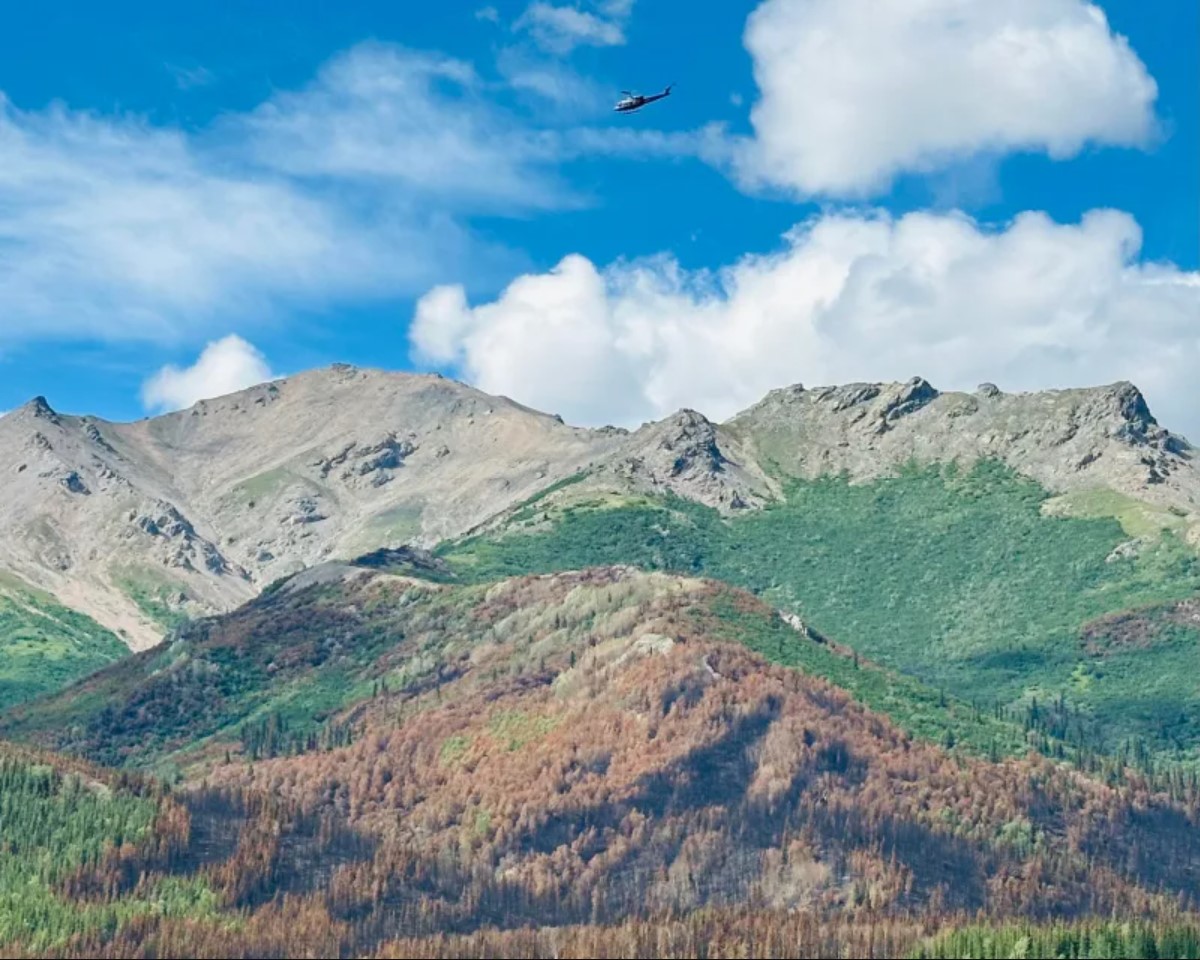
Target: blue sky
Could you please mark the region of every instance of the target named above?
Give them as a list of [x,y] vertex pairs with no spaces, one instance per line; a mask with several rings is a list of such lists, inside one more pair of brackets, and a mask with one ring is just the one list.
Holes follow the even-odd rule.
[[[412,4],[296,2],[157,4],[124,0],[102,5],[60,2],[8,13],[0,49],[0,410],[45,393],[57,408],[123,419],[335,360],[400,369],[438,369],[582,422],[637,422],[686,404],[723,417],[782,383],[926,376],[939,387],[968,388],[984,378],[1014,390],[1135,379],[1167,425],[1200,436],[1200,403],[1191,373],[1200,363],[1200,21],[1193,3],[929,0],[920,18],[901,0],[765,0],[745,3],[632,0]],[[622,87],[650,91],[676,80],[674,96],[631,117],[610,112]]]

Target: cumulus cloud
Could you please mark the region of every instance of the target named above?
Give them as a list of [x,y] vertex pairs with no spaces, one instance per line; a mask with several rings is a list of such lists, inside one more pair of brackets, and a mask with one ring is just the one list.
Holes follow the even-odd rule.
[[208,343],[193,365],[182,369],[173,365],[165,366],[144,383],[141,398],[147,410],[168,411],[189,407],[198,401],[226,395],[275,378],[264,356],[251,344],[236,334]]
[[745,185],[778,187],[802,195],[861,196],[885,191],[893,178],[901,172],[928,172],[971,155],[1040,150],[1059,160],[1077,154],[1085,144],[1141,145],[1154,135],[1156,84],[1125,38],[1112,32],[1101,9],[1085,0],[764,0],[748,19],[744,37],[760,93],[750,115],[755,135],[739,144],[734,169]]
[[622,25],[628,18],[632,9],[632,0],[602,0],[594,5],[596,12],[576,6],[561,5],[535,0],[513,24],[515,30],[528,32],[535,42],[545,50],[560,55],[567,55],[578,46],[618,46],[626,43]]
[[1144,389],[1162,423],[1200,438],[1200,409],[1193,372],[1200,367],[1200,274],[1139,260],[1140,228],[1127,213],[1096,209],[1075,224],[1057,224],[1042,213],[1026,212],[1000,230],[988,230],[962,214],[912,213],[896,220],[885,213],[824,215],[793,228],[776,253],[749,256],[717,272],[688,272],[667,256],[599,268],[580,255],[568,256],[550,273],[518,277],[495,301],[471,307],[461,287],[438,286],[419,301],[409,336],[417,360],[453,370],[486,391],[500,393],[582,424],[636,424],[688,405],[723,419],[782,384],[904,379],[921,374],[942,389],[972,389],[980,381],[997,381],[1006,390],[1020,390],[1132,380]]
[[0,341],[48,336],[169,340],[211,333],[231,315],[262,317],[291,305],[409,294],[464,272],[512,269],[517,258],[480,241],[469,228],[472,215],[522,212],[576,203],[557,180],[550,146],[484,98],[471,66],[450,59],[378,44],[362,44],[335,59],[303,90],[282,92],[249,114],[228,116],[198,134],[153,125],[139,117],[94,115],[58,105],[26,112],[0,97]]

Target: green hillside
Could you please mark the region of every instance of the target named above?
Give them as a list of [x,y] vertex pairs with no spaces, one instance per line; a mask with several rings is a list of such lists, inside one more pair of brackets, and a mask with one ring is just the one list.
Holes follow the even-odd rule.
[[[783,608],[795,611],[817,630],[880,663],[984,710],[1007,709],[1095,749],[1112,751],[1138,740],[1160,755],[1196,757],[1200,741],[1200,679],[1192,668],[1200,646],[1200,629],[1170,617],[1171,603],[1200,593],[1200,558],[1168,529],[1136,551],[1113,551],[1128,539],[1117,520],[1046,515],[1046,491],[995,463],[981,461],[968,471],[951,466],[906,469],[898,477],[855,485],[841,478],[788,482],[784,503],[724,520],[713,510],[675,498],[631,504],[581,503],[543,511],[540,524],[442,547],[441,554],[465,578],[482,581],[522,572],[560,570],[617,562],[704,575],[742,586]],[[1107,614],[1147,607],[1146,616],[1165,624],[1137,645],[1084,642],[1083,629]]]
[[0,709],[64,687],[71,682],[126,655],[129,651],[117,636],[86,616],[63,606],[46,593],[33,589],[9,574],[0,573]]

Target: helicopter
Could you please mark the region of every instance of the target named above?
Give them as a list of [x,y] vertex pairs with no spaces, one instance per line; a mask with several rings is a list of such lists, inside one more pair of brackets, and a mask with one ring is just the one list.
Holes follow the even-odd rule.
[[662,99],[670,95],[674,83],[666,87],[662,93],[647,96],[636,94],[626,90],[621,91],[625,96],[614,106],[614,111],[626,113],[633,112],[652,102]]

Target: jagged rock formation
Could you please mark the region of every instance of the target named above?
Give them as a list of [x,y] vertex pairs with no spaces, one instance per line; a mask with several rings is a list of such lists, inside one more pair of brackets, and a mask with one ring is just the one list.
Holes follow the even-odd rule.
[[425,546],[500,522],[516,507],[560,481],[583,474],[583,479],[553,497],[674,493],[733,515],[779,497],[781,479],[845,471],[859,481],[885,474],[910,460],[939,461],[996,457],[1055,492],[1110,489],[1170,514],[1173,523],[1200,544],[1200,478],[1192,447],[1157,424],[1137,389],[1127,382],[1106,387],[1010,395],[987,383],[974,393],[941,393],[919,377],[905,383],[783,388],[721,426],[688,409],[637,430],[574,428],[554,417],[435,375],[395,374],[336,365],[194,405],[190,410],[125,424],[59,414],[40,396],[0,420],[0,570],[8,570],[119,632],[136,648],[155,643],[165,630],[147,608],[147,595],[164,607],[194,613],[232,609],[281,576],[326,560],[353,558],[384,547]]
[[761,504],[771,493],[770,482],[755,463],[746,460],[739,444],[697,411],[682,410],[667,418],[648,425],[631,435],[615,459],[596,468],[595,479],[601,484],[615,480],[618,485],[649,493],[671,492],[725,511],[742,509]]
[[1137,387],[1125,382],[1097,388],[1006,394],[992,384],[983,384],[974,394],[941,392],[919,377],[902,384],[855,384],[807,389],[800,385],[770,392],[762,401],[731,419],[722,428],[739,441],[748,457],[793,476],[810,477],[843,472],[860,481],[886,474],[906,462],[970,461],[993,456],[1052,491],[1064,493],[1105,488],[1169,509],[1189,519],[1193,538],[1200,529],[1200,474],[1194,461],[1195,449],[1156,423]]

